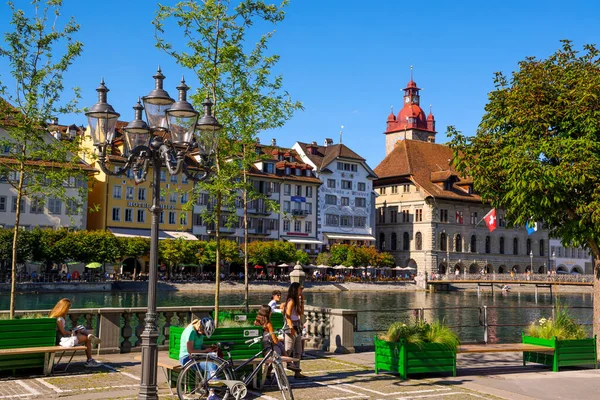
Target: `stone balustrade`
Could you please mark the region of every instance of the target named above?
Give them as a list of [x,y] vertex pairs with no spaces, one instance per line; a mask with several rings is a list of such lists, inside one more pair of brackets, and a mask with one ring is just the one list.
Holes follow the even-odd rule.
[[[66,320],[70,326],[84,325],[90,332],[94,332],[103,340],[99,347],[99,352],[103,354],[112,353],[125,353],[141,351],[141,334],[144,328],[144,321],[146,308],[105,308],[71,309]],[[305,344],[306,348],[341,353],[354,352],[354,333],[356,329],[357,312],[352,310],[333,309],[305,306],[305,323],[309,339]],[[206,317],[215,308],[211,306],[196,306],[188,307],[177,306],[173,307],[158,307],[157,311],[158,315],[159,349],[168,349],[170,326],[185,326],[193,319]],[[45,316],[51,310],[32,310],[22,311],[15,311],[15,315],[38,313]],[[241,306],[221,306],[220,310],[240,310]],[[250,309],[258,309],[259,305],[251,305]],[[0,311],[0,315],[9,313],[7,311]]]

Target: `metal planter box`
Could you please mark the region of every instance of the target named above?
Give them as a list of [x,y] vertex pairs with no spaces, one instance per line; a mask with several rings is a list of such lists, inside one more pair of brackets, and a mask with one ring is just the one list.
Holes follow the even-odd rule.
[[443,345],[436,343],[424,343],[420,345],[409,344],[404,340],[397,342],[389,342],[381,340],[375,337],[375,371],[377,374],[381,370],[390,371],[399,374],[402,379],[406,379],[409,374],[451,372],[452,376],[456,376],[456,352]]
[[547,352],[523,352],[523,366],[527,362],[531,362],[543,364],[551,367],[553,372],[558,372],[561,367],[574,366],[589,366],[597,369],[597,358],[596,337],[586,339],[572,340],[545,339],[528,336],[522,333],[522,343],[531,344],[548,347],[555,350]]

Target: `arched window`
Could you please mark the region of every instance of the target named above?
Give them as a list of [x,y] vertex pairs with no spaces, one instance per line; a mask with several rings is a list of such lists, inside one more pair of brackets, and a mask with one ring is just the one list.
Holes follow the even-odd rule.
[[539,254],[540,256],[544,256],[545,254],[545,244],[543,239],[540,239],[539,246]]
[[404,232],[403,235],[403,249],[404,251],[408,251],[410,249],[409,242],[409,236],[408,232]]
[[394,231],[391,235],[391,250],[397,250],[397,236],[395,232]]
[[455,251],[458,252],[462,252],[462,239],[460,234],[457,234],[455,240]]
[[499,242],[499,252],[500,254],[504,254],[505,253],[504,242],[504,237],[500,237]]
[[526,242],[526,254],[528,255],[532,252],[531,243],[531,239],[528,238]]
[[518,249],[519,251],[519,247],[518,238],[514,238],[513,241],[513,255],[517,255],[519,254]]
[[446,251],[447,249],[447,237],[446,233],[441,233],[440,236],[440,243],[439,247],[441,251]]
[[476,253],[477,251],[477,240],[476,235],[472,235],[471,237],[470,244],[470,252],[472,253]]
[[491,253],[491,238],[490,236],[486,236],[485,243],[485,253],[487,254]]
[[422,250],[422,236],[421,232],[417,232],[416,235],[415,240],[416,238],[416,250]]
[[383,251],[384,249],[385,251],[385,235],[384,233],[380,233],[379,240],[379,249]]

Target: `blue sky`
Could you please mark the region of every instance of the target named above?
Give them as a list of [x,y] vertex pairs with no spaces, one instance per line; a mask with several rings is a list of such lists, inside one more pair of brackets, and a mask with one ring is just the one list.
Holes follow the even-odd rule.
[[[546,57],[560,47],[559,39],[572,39],[578,49],[585,43],[599,43],[600,6],[594,1],[453,1],[408,2],[391,0],[292,0],[285,19],[277,28],[269,49],[282,57],[277,69],[284,77],[285,87],[295,99],[304,103],[305,111],[299,112],[283,128],[260,134],[263,144],[275,137],[279,145],[290,146],[297,140],[322,143],[327,136],[339,142],[340,126],[344,125],[343,142],[365,158],[373,169],[385,156],[384,128],[391,106],[398,112],[402,106],[402,90],[410,78],[410,65],[414,66],[414,79],[421,88],[421,105],[428,114],[430,103],[437,122],[437,143],[446,143],[446,126],[453,125],[469,135],[474,133],[483,114],[488,92],[493,89],[493,73],[498,70],[510,74],[526,56]],[[154,47],[154,31],[151,22],[157,5],[153,0],[89,1],[64,0],[63,15],[74,16],[82,27],[76,38],[84,42],[84,53],[67,72],[66,87],[79,86],[83,95],[81,106],[92,106],[96,101],[96,88],[102,75],[110,89],[109,101],[125,120],[132,119],[134,102],[153,88],[152,76],[159,63],[167,77],[165,87],[174,98],[178,81],[182,74],[188,75],[188,86],[197,87],[191,75]],[[0,32],[8,31],[8,8],[4,2],[0,6]],[[84,115],[61,116],[61,123],[86,124]],[[9,86],[8,64],[0,58],[0,77]],[[27,0],[16,0],[17,4],[29,4]],[[163,4],[176,3],[170,0],[163,0]]]

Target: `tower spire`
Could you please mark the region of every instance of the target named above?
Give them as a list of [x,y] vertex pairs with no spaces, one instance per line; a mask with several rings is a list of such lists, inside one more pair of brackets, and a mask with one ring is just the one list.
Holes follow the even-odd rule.
[[411,64],[410,69],[410,79],[412,82],[413,78],[413,67]]

